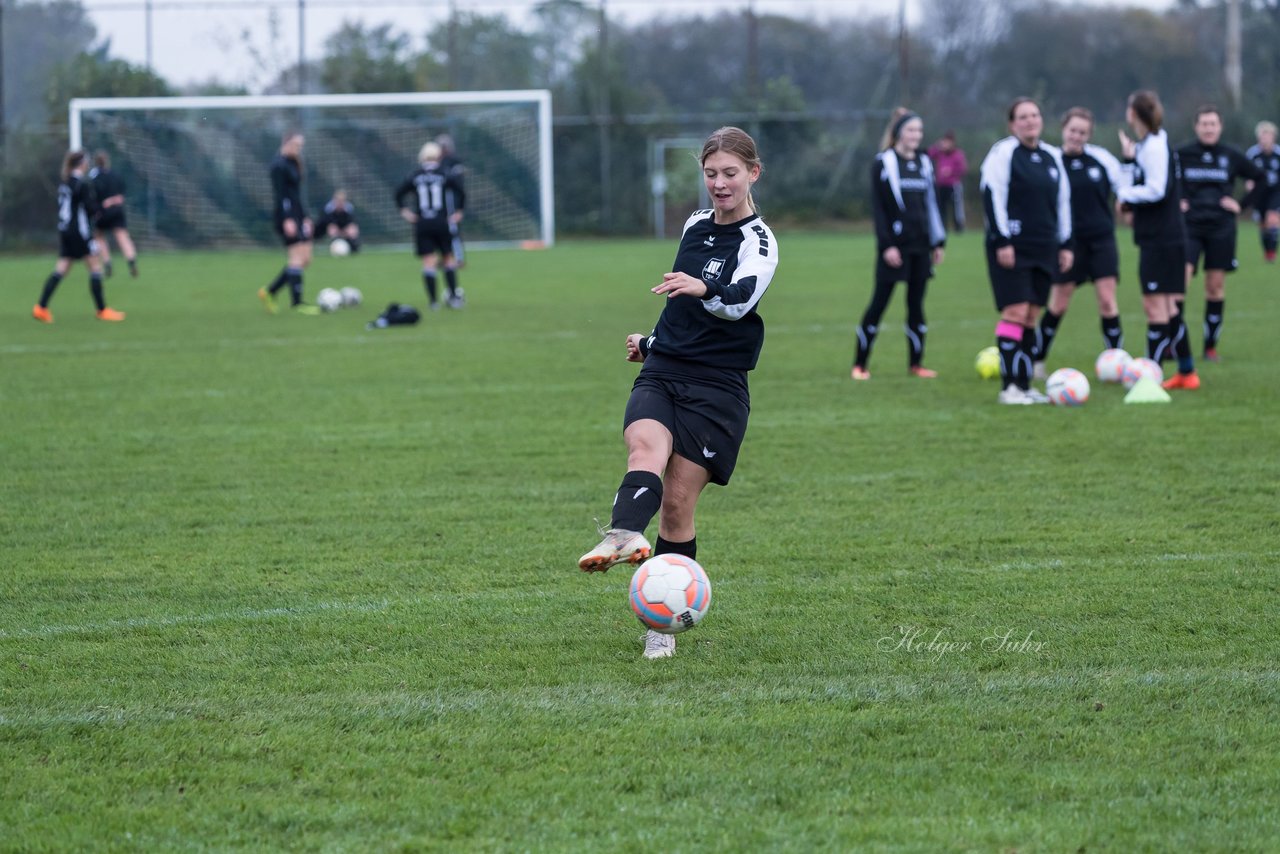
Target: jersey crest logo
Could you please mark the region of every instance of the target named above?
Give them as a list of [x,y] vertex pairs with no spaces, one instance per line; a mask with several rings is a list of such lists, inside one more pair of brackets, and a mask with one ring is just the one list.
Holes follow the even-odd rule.
[[1033,152],[1030,156],[1030,161],[1036,163],[1041,163],[1041,158],[1038,152]]
[[1102,174],[1101,169],[1097,167],[1089,167],[1087,174],[1091,181],[1098,182],[1101,180]]
[[1057,180],[1059,176],[1058,170],[1054,167],[1050,167],[1048,171],[1049,174],[1052,179]]
[[702,272],[702,278],[705,280],[714,280],[719,278],[723,269],[725,263],[725,259],[711,259],[706,264]]

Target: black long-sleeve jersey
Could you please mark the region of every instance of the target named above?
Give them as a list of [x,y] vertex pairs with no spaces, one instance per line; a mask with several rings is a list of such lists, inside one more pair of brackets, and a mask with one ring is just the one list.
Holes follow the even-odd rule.
[[1133,241],[1140,246],[1182,245],[1187,237],[1180,205],[1182,194],[1180,161],[1168,139],[1167,133],[1163,129],[1149,134],[1137,143],[1134,160],[1125,162],[1122,174],[1122,182],[1116,191],[1117,199],[1133,208]]
[[1072,241],[1071,190],[1059,149],[1041,142],[1034,149],[1024,145],[1015,137],[1011,136],[997,142],[983,160],[980,171],[986,218],[987,244],[994,249],[1014,245],[1017,266],[1048,264],[1056,270],[1058,250],[1070,248]]
[[448,173],[439,163],[426,163],[405,178],[395,191],[395,203],[402,208],[411,208],[405,201],[410,195],[415,199],[412,208],[418,214],[418,227],[439,226],[448,227],[450,216],[463,209],[462,204],[465,198],[459,176]]
[[123,196],[126,191],[125,182],[114,170],[94,168],[87,174],[92,183],[96,197],[101,202],[116,196]]
[[300,222],[307,217],[301,191],[302,177],[301,165],[298,161],[278,153],[271,163],[270,172],[274,198],[274,207],[273,216],[277,225],[289,218]]
[[1187,229],[1207,233],[1232,228],[1237,214],[1221,207],[1220,200],[1224,197],[1234,197],[1236,179],[1241,178],[1252,180],[1265,180],[1265,175],[1239,149],[1219,143],[1211,146],[1196,141],[1181,147],[1177,152],[1182,168],[1182,197],[1188,201],[1190,207],[1185,213]]
[[1249,205],[1258,211],[1275,210],[1280,208],[1280,148],[1273,147],[1270,152],[1265,151],[1256,143],[1244,153],[1265,176],[1265,180],[1255,179],[1255,185],[1248,197]]
[[1113,235],[1115,227],[1111,195],[1122,181],[1120,161],[1106,149],[1087,143],[1080,154],[1061,153],[1071,190],[1072,233],[1076,239],[1094,239]]
[[341,229],[345,229],[355,221],[355,207],[349,201],[340,206],[331,200],[325,204],[320,220],[315,224],[315,229],[318,234],[323,233],[329,225],[335,225]]
[[878,154],[872,164],[870,173],[873,217],[876,229],[878,252],[882,253],[890,247],[898,247],[902,252],[920,254],[945,244],[945,233],[935,194],[932,164],[926,154],[904,159],[895,149],[888,149]]
[[712,210],[698,210],[687,220],[672,270],[703,280],[708,290],[702,299],[685,294],[668,298],[652,334],[640,344],[643,355],[651,352],[706,366],[748,372],[756,366],[764,339],[764,325],[756,307],[771,283],[778,261],[777,243],[770,229],[757,214],[731,224],[715,224]]
[[58,231],[65,234],[78,234],[84,241],[89,241],[93,235],[91,222],[100,210],[91,182],[76,174],[72,174],[59,185],[57,193],[58,207]]

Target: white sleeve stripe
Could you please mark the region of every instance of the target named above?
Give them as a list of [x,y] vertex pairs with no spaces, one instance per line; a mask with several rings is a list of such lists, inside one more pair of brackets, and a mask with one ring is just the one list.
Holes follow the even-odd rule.
[[718,296],[702,302],[704,309],[716,316],[726,320],[738,320],[745,316],[754,308],[770,285],[777,263],[776,243],[770,230],[756,218],[742,228],[744,238],[738,250],[738,265],[734,278],[729,287],[750,288],[744,301],[727,304]]
[[1018,142],[1015,138],[1009,137],[995,144],[980,166],[980,186],[991,193],[993,212],[996,220],[995,225],[1000,234],[1006,237],[1011,237],[1008,222],[1008,191],[1011,178],[1011,164],[1013,153]]

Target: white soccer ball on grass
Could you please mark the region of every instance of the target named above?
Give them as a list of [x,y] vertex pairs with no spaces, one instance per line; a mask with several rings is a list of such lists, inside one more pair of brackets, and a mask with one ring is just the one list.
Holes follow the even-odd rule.
[[332,240],[329,245],[329,254],[335,257],[344,257],[349,255],[351,251],[350,243],[345,239],[340,237]]
[[342,306],[343,301],[340,292],[332,288],[324,288],[319,291],[317,295],[316,302],[317,306],[324,312],[331,312],[335,311]]

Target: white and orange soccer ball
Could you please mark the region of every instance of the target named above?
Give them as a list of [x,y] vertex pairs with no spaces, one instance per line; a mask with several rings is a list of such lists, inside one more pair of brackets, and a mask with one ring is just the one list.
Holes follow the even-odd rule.
[[1131,388],[1140,380],[1147,377],[1158,383],[1163,380],[1163,371],[1160,365],[1153,360],[1144,357],[1130,360],[1126,365],[1122,373],[1121,382],[1125,388]]
[[1103,351],[1097,358],[1095,362],[1095,375],[1099,381],[1117,383],[1122,381],[1124,367],[1133,359],[1124,349],[1110,348]]
[[1073,368],[1061,368],[1050,374],[1046,382],[1046,393],[1053,404],[1061,406],[1081,406],[1089,399],[1090,386],[1086,376],[1080,371]]
[[641,623],[648,628],[664,634],[676,634],[693,627],[704,617],[711,604],[711,585],[703,568],[693,559],[678,554],[661,554],[641,564],[631,579],[629,597],[630,606]]

